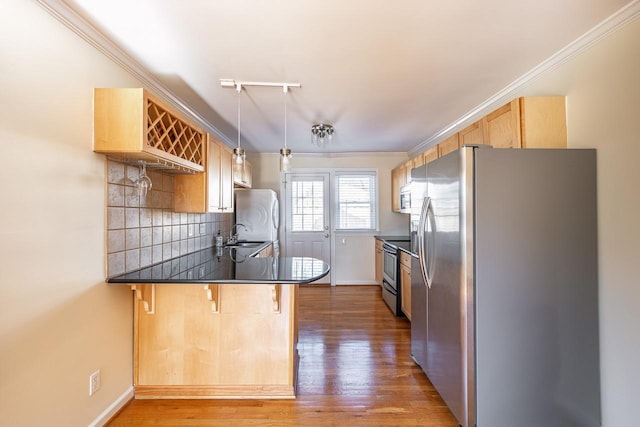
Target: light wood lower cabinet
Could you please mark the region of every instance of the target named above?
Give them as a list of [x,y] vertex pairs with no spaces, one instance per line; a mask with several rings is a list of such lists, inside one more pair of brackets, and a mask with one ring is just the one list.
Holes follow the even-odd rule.
[[[294,398],[298,358],[297,351],[297,299],[298,285],[241,284],[205,285],[164,285],[137,285],[137,287],[153,287],[153,293],[146,289],[141,299],[136,299],[134,314],[134,381],[136,398]],[[143,299],[149,300],[153,296],[152,305],[145,305]],[[274,305],[274,298],[279,298],[279,305]]]
[[375,239],[375,280],[378,285],[382,286],[383,278],[383,243],[381,240]]
[[400,269],[401,291],[401,308],[402,310],[409,320],[411,320],[411,256],[407,253],[400,251]]

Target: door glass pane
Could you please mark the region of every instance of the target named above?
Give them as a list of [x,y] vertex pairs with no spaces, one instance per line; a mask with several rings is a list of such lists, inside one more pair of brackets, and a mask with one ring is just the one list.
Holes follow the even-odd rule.
[[292,211],[291,215],[292,223],[292,231],[296,232],[313,231],[322,231],[324,228],[324,190],[323,192],[324,181],[321,179],[310,179],[294,180],[291,184],[291,201]]

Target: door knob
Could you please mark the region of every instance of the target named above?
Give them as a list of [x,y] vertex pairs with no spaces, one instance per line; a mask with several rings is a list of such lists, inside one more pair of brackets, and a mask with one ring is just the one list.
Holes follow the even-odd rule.
[[330,237],[329,236],[329,233],[325,233],[324,236],[326,238]]

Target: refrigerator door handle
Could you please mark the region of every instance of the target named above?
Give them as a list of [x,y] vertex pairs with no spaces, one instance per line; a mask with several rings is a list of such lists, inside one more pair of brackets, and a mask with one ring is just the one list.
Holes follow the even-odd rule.
[[435,260],[434,246],[427,250],[428,245],[432,242],[433,236],[425,240],[425,236],[427,229],[427,220],[429,222],[431,233],[435,232],[435,219],[431,197],[427,197],[423,200],[423,204],[418,227],[418,252],[422,276],[429,289],[430,289],[432,285]]
[[278,203],[277,199],[274,199],[272,203],[271,214],[272,212],[272,220],[276,230],[280,229],[279,228],[279,210]]
[[430,208],[431,202],[431,197],[424,197],[421,212],[419,219],[417,235],[418,241],[418,256],[420,264],[420,269],[425,283],[429,288],[431,287],[430,278],[427,271],[427,264],[426,257],[430,255],[425,252],[425,241],[424,237],[426,226],[427,214]]
[[434,243],[433,239],[435,238],[436,224],[432,201],[430,197],[426,208],[425,219],[425,227],[428,220],[431,227],[430,228],[430,233],[426,233],[428,237],[425,243],[429,248],[426,252],[426,259],[425,274],[428,287],[431,288],[432,284],[436,257],[435,248],[435,244],[431,245],[429,244]]

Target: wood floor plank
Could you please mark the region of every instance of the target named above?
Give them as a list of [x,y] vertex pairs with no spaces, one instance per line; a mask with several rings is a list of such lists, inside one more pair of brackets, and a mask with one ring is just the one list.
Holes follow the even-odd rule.
[[458,423],[424,374],[410,357],[410,325],[407,320],[394,317],[384,303],[378,286],[353,286],[335,287],[307,285],[300,288],[300,300],[298,397],[294,400],[134,400],[110,421],[108,427],[139,426],[406,426],[458,427]]

